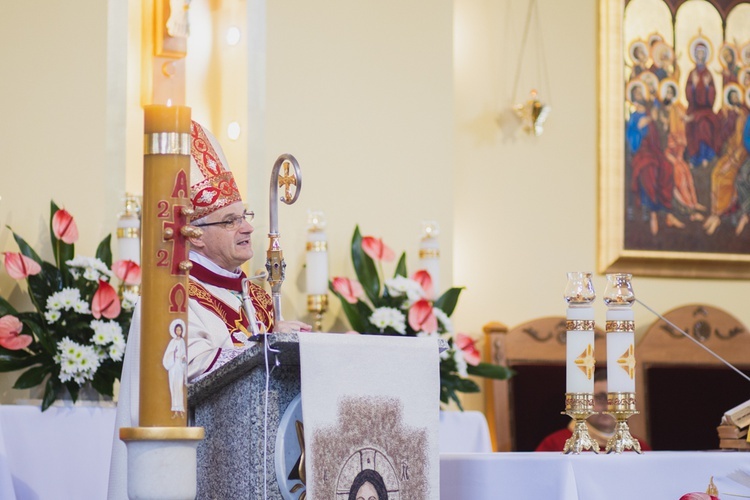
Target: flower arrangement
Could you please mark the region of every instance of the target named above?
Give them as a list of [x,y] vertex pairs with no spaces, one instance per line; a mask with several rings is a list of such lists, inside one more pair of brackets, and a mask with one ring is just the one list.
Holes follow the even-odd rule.
[[447,350],[441,353],[440,370],[440,399],[442,403],[455,402],[459,409],[463,409],[457,393],[461,392],[468,393],[480,391],[478,385],[467,376],[471,375],[502,380],[510,377],[512,372],[505,367],[482,362],[474,340],[468,335],[455,332],[450,317],[456,306],[462,288],[456,287],[450,288],[435,300],[431,276],[426,270],[419,270],[408,278],[406,266],[406,254],[402,253],[398,261],[392,278],[384,280],[383,263],[395,261],[395,254],[381,239],[370,236],[362,237],[358,225],[354,232],[351,245],[351,257],[357,280],[335,276],[328,287],[340,299],[343,310],[353,330],[363,334],[418,336],[438,335],[445,339],[449,346]]
[[74,256],[74,244],[78,237],[78,228],[70,213],[51,202],[50,234],[55,264],[42,260],[23,238],[12,232],[20,252],[3,252],[6,272],[14,279],[26,280],[29,297],[36,310],[29,312],[19,312],[5,299],[0,296],[0,372],[27,369],[16,380],[14,389],[26,389],[38,386],[46,380],[41,410],[46,410],[58,397],[63,388],[67,389],[73,401],[77,400],[81,388],[89,384],[100,394],[112,397],[114,381],[120,377],[129,324],[137,296],[135,292],[123,291],[122,301],[110,281],[116,276],[123,285],[134,286],[140,283],[140,267],[132,261],[116,261],[113,266],[109,235],[98,245],[95,258]]

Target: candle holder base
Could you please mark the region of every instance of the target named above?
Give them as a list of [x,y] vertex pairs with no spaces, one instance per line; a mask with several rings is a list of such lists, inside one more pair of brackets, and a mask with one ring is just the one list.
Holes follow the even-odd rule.
[[563,450],[563,454],[579,454],[585,450],[590,450],[598,454],[599,450],[599,444],[590,436],[586,422],[587,418],[596,413],[594,409],[593,393],[566,393],[565,404],[565,411],[560,413],[566,414],[575,420],[572,436],[565,443]]
[[314,314],[313,327],[313,331],[318,332],[322,331],[322,321],[324,313],[328,310],[328,294],[314,294],[312,295],[308,295],[307,300],[307,311]]
[[616,420],[614,435],[608,441],[605,449],[608,454],[613,452],[619,454],[627,450],[632,450],[641,455],[642,452],[639,441],[631,435],[627,421],[632,416],[639,413],[636,409],[635,404],[635,393],[608,393],[608,409],[605,413],[613,416]]

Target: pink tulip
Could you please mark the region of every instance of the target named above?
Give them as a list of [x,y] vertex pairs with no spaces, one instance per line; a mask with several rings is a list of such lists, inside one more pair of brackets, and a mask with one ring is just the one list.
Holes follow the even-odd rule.
[[126,285],[139,285],[141,282],[141,269],[138,264],[131,260],[119,260],[112,265],[112,269],[115,275],[120,281]]
[[30,335],[20,335],[23,328],[23,325],[19,319],[11,315],[7,315],[0,318],[0,345],[6,349],[11,350],[17,350],[22,349],[30,345],[33,339]]
[[362,237],[362,248],[366,254],[374,260],[389,262],[395,259],[395,252],[383,243],[382,239],[369,236]]
[[52,221],[53,234],[59,239],[68,244],[76,242],[79,236],[77,226],[71,214],[66,209],[59,209],[54,215]]
[[362,296],[364,292],[362,285],[357,281],[342,277],[335,277],[332,281],[333,289],[344,297],[346,301],[352,304],[357,304],[358,298]]
[[120,301],[116,291],[108,282],[99,279],[99,286],[93,297],[91,307],[92,313],[95,318],[99,319],[103,316],[109,319],[113,319],[117,317],[121,311]]
[[469,336],[461,333],[458,333],[455,338],[454,344],[461,350],[467,363],[473,366],[477,366],[481,360],[481,356],[476,346],[475,340]]
[[4,252],[4,263],[6,270],[11,277],[15,279],[24,279],[31,275],[35,275],[41,272],[41,266],[34,260],[19,253],[8,252]]
[[438,324],[437,319],[433,312],[432,303],[425,299],[421,299],[413,304],[409,310],[408,317],[408,322],[412,329],[418,332],[421,331],[428,333],[435,333],[438,329]]
[[414,273],[411,279],[416,282],[421,286],[425,293],[426,297],[431,298],[433,297],[433,283],[432,278],[428,271],[424,270],[419,270]]

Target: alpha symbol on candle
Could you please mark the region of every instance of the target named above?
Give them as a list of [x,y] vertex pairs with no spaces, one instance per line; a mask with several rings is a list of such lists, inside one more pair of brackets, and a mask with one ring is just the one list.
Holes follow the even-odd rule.
[[588,380],[592,379],[595,367],[594,349],[589,343],[586,348],[574,361],[574,362],[581,370],[586,376]]
[[633,345],[631,344],[627,350],[618,358],[617,363],[627,372],[630,379],[633,379],[635,374],[635,366],[636,362],[635,358]]

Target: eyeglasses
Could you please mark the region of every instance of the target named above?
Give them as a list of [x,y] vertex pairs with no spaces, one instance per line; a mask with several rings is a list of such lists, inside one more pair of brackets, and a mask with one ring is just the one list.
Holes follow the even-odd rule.
[[222,226],[225,230],[230,231],[237,229],[241,224],[244,219],[249,223],[254,219],[254,212],[250,211],[244,211],[242,215],[232,217],[228,219],[220,221],[201,224],[194,224],[195,227]]

